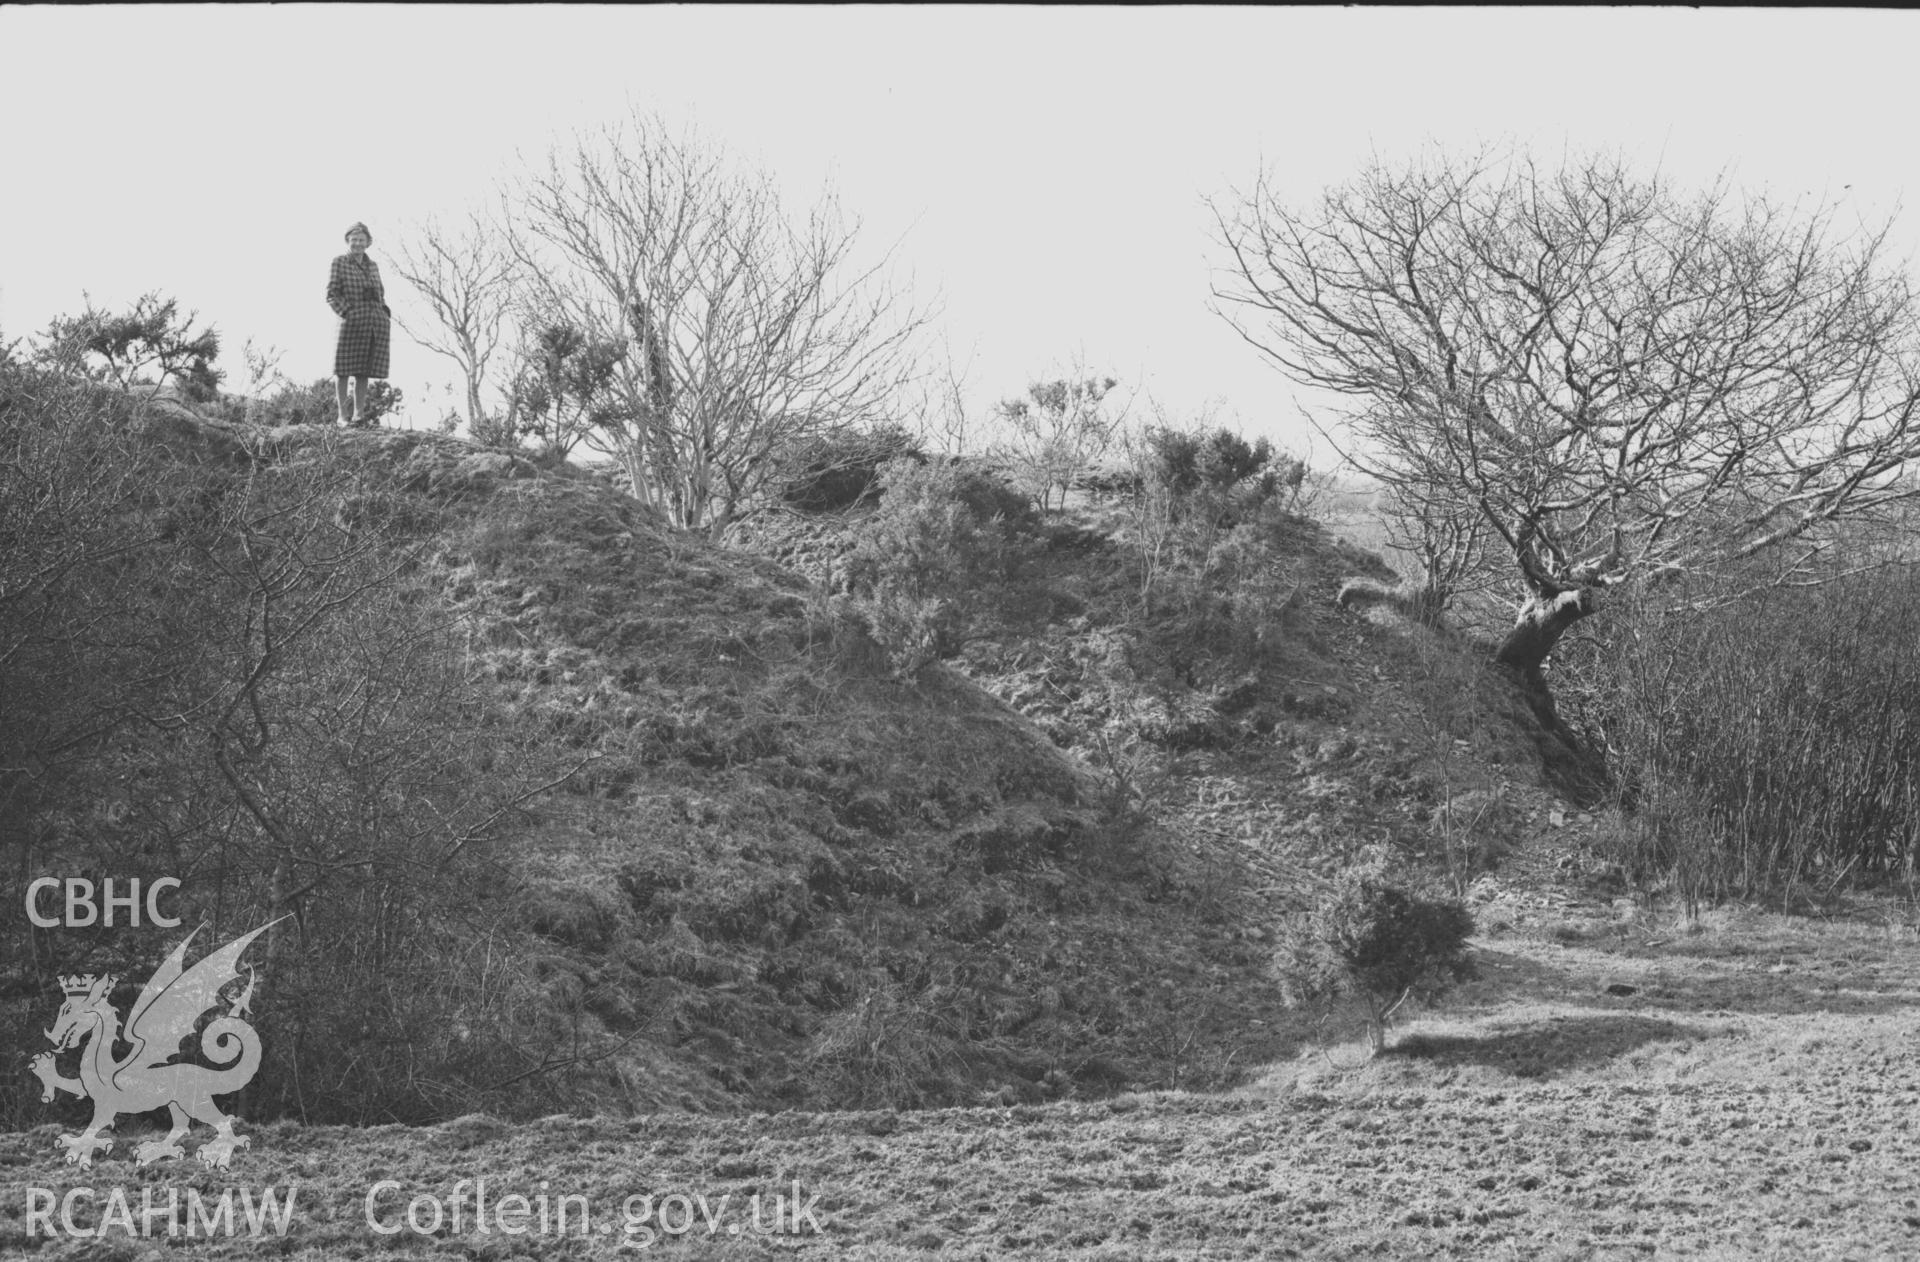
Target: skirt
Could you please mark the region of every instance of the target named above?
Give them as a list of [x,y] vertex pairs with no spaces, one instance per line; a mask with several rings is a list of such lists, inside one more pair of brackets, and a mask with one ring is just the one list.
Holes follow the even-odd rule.
[[382,379],[389,377],[390,355],[390,320],[383,308],[373,304],[359,304],[341,319],[336,345],[334,376]]

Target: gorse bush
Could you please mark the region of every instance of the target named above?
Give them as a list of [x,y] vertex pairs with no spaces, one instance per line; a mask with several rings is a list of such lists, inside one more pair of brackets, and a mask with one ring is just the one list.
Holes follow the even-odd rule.
[[50,324],[37,357],[42,365],[62,375],[115,384],[123,390],[153,394],[170,380],[176,381],[187,398],[198,402],[214,399],[224,373],[212,366],[220,351],[219,333],[211,328],[193,329],[194,313],[180,316],[177,300],[150,293],[140,297],[124,315],[95,309],[90,301],[81,315],[56,317]]
[[1126,502],[1126,538],[1132,549],[1143,613],[1148,617],[1169,616],[1181,621],[1181,639],[1244,653],[1262,641],[1291,603],[1300,586],[1288,566],[1277,564],[1270,545],[1287,527],[1286,507],[1304,472],[1304,465],[1290,457],[1275,455],[1265,440],[1252,444],[1225,428],[1210,433],[1156,426],[1143,432],[1128,453],[1138,489]]
[[[304,386],[284,385],[263,401],[253,416],[254,422],[269,427],[291,425],[337,425],[339,413],[335,378],[325,377]],[[404,407],[404,392],[387,381],[377,380],[369,383],[367,395],[367,416],[370,422],[377,425],[385,418],[399,414]]]
[[[1025,539],[1040,527],[1040,515],[1032,498],[988,469],[957,462],[948,462],[948,473],[941,478],[950,477],[951,495],[971,514],[974,521],[985,524],[998,523],[1001,529],[991,535],[997,544]],[[987,560],[988,574],[1001,575],[1015,555],[996,550]]]
[[998,452],[1023,488],[1033,495],[1043,513],[1053,511],[1056,490],[1059,497],[1058,507],[1064,510],[1067,491],[1078,483],[1084,471],[1107,451],[1120,431],[1127,409],[1108,407],[1107,400],[1118,383],[1112,378],[1088,375],[1031,382],[1025,397],[1000,401],[993,410],[1006,437]]
[[476,440],[490,446],[511,447],[525,440],[561,459],[590,437],[619,427],[625,419],[615,383],[635,352],[629,339],[598,337],[567,320],[542,320],[530,329],[521,351],[522,369],[509,386],[505,413],[482,422]]
[[1163,427],[1148,428],[1144,438],[1153,458],[1149,474],[1180,496],[1188,495],[1205,485],[1221,491],[1257,475],[1271,459],[1271,446],[1265,438],[1251,446],[1238,434],[1224,428],[1208,434]]
[[925,454],[916,437],[900,426],[884,426],[866,430],[856,429],[810,438],[792,445],[777,459],[781,469],[776,483],[779,498],[788,505],[811,513],[843,510],[876,497],[880,489],[879,470],[887,462],[898,458],[925,459]]
[[1031,503],[989,475],[953,462],[898,458],[880,467],[882,498],[877,510],[857,531],[844,568],[844,579],[877,642],[886,650],[896,675],[909,676],[927,663],[954,655],[962,646],[979,589],[1008,579],[1030,541],[1035,518]]
[[1619,612],[1605,660],[1592,665],[1615,683],[1588,701],[1611,749],[1628,826],[1615,841],[1618,859],[1643,883],[1672,883],[1693,899],[1775,890],[1788,895],[1803,880],[1835,883],[1850,876],[1914,879],[1920,842],[1920,657],[1911,631],[1920,615],[1920,574],[1900,568],[1842,579],[1813,590],[1781,590],[1704,613]]
[[[1154,426],[1145,431],[1146,478],[1167,489],[1178,507],[1217,511],[1257,507],[1278,494],[1297,495],[1305,476],[1305,464],[1296,458],[1275,452],[1265,437],[1250,445],[1240,434],[1222,427],[1209,433]],[[1240,491],[1238,505],[1232,497]]]
[[1474,927],[1471,913],[1457,900],[1433,900],[1413,894],[1391,880],[1380,863],[1347,868],[1336,879],[1330,896],[1309,916],[1304,932],[1296,930],[1282,948],[1280,970],[1284,988],[1295,1005],[1307,1006],[1338,998],[1357,998],[1365,1005],[1370,1047],[1376,1054],[1384,1048],[1386,1027],[1394,1011],[1411,995],[1435,996],[1474,973],[1466,942]]

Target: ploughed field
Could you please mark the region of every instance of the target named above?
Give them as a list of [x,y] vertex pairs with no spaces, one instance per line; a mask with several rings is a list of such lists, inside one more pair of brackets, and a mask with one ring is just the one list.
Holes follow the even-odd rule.
[[[518,1126],[478,1115],[426,1129],[241,1125],[254,1142],[222,1173],[189,1160],[140,1170],[131,1162],[142,1118],[91,1171],[62,1165],[52,1125],[0,1138],[0,1254],[48,1258],[239,1257],[760,1257],[1313,1258],[1920,1257],[1920,950],[1911,903],[1864,902],[1831,919],[1712,909],[1690,924],[1620,904],[1554,900],[1478,887],[1480,979],[1398,1029],[1387,1055],[1366,1062],[1357,1027],[1330,1027],[1328,1041],[1222,1095],[1159,1093],[1043,1105],[909,1112],[547,1119]],[[236,1233],[166,1240],[170,1204],[195,1193],[204,1211],[231,1190]],[[244,1200],[276,1191],[287,1229],[249,1234]],[[54,1239],[27,1214],[50,1203]],[[142,1192],[156,1213],[141,1236]]]

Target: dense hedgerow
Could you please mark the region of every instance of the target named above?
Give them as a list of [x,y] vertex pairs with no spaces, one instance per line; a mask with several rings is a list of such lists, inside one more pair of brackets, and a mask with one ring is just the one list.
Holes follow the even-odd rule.
[[1624,823],[1611,841],[1622,864],[1643,883],[1674,883],[1693,899],[1791,889],[1808,880],[1831,884],[1850,876],[1914,878],[1920,837],[1920,659],[1911,630],[1920,616],[1920,575],[1905,567],[1848,577],[1815,589],[1779,590],[1705,612],[1615,612],[1608,644],[1568,663],[1568,675],[1598,681],[1586,703],[1613,753]]

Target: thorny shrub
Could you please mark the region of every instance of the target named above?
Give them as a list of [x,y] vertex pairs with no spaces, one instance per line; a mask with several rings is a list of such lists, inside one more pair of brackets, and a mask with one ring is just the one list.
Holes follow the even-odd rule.
[[37,357],[42,367],[73,379],[110,382],[127,391],[142,390],[150,397],[171,379],[189,400],[205,402],[214,398],[224,374],[212,366],[220,353],[220,336],[212,328],[193,329],[196,312],[180,317],[177,300],[150,293],[141,296],[127,313],[118,315],[94,307],[90,299],[82,315],[57,317],[50,325]]
[[871,429],[852,429],[833,434],[813,436],[793,444],[778,456],[779,471],[775,479],[777,494],[784,503],[806,512],[826,512],[846,509],[875,497],[880,489],[880,469],[890,461],[902,458],[925,460],[925,454],[915,436],[899,426],[882,426]]
[[844,582],[898,677],[908,678],[929,662],[953,656],[962,648],[978,591],[1009,578],[1030,542],[1035,518],[1030,504],[986,473],[944,460],[926,463],[901,457],[881,466],[882,500],[876,512],[857,529],[845,566]]
[[1376,1054],[1385,1048],[1385,1033],[1394,1012],[1411,995],[1437,996],[1474,973],[1466,942],[1474,927],[1470,911],[1458,900],[1424,898],[1407,890],[1388,877],[1385,863],[1377,861],[1346,868],[1335,878],[1333,890],[1300,926],[1284,937],[1279,962],[1281,981],[1290,1001],[1298,1007],[1317,1006],[1338,998],[1358,998],[1366,1009],[1370,1049]]
[[[327,376],[304,386],[285,384],[260,404],[253,418],[256,423],[269,428],[290,425],[335,425],[339,421],[336,380]],[[404,407],[404,392],[387,381],[377,380],[369,383],[367,395],[367,421],[377,426],[385,417],[400,415]]]
[[1141,599],[1148,612],[1171,603],[1189,616],[1199,614],[1215,594],[1225,595],[1227,605],[1256,593],[1241,590],[1245,578],[1257,587],[1263,566],[1257,536],[1296,495],[1306,471],[1302,461],[1274,453],[1265,438],[1252,445],[1224,427],[1210,434],[1153,426],[1128,451],[1138,489],[1129,503],[1129,535],[1137,554]]

